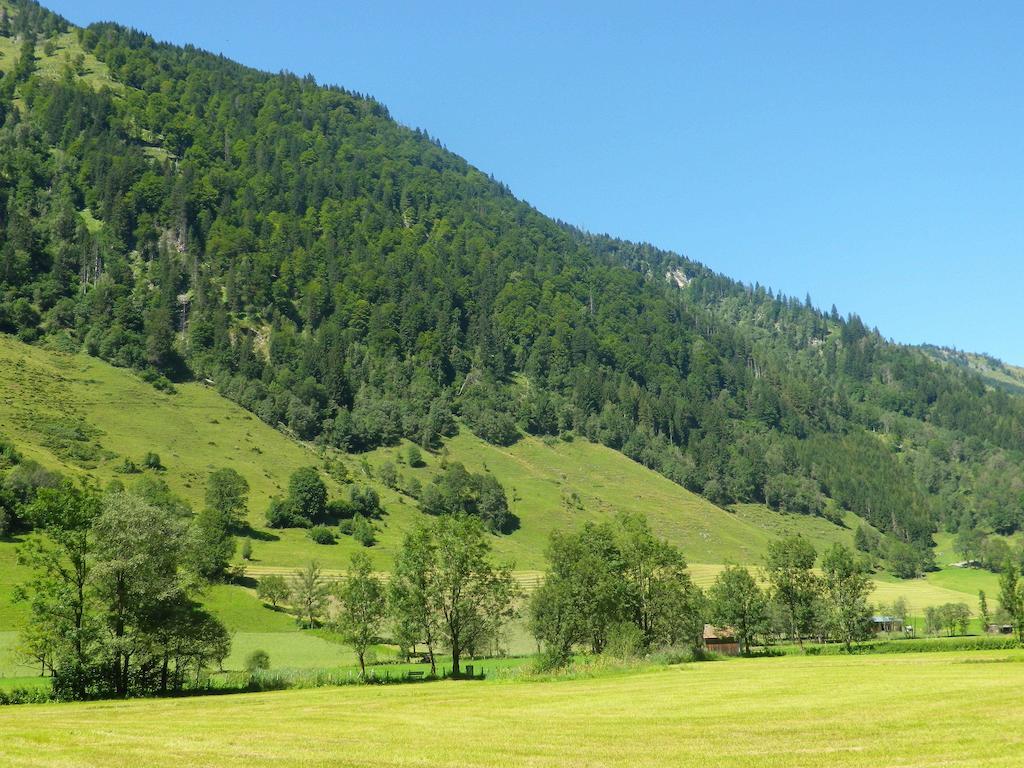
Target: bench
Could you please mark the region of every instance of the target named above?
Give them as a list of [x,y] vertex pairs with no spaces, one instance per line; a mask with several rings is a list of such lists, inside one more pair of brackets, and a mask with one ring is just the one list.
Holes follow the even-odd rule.
[[406,673],[407,679],[413,680],[417,680],[422,679],[424,675],[424,671],[410,671]]

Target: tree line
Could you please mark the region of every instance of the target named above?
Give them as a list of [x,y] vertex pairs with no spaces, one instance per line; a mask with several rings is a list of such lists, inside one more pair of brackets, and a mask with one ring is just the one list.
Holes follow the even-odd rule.
[[359,551],[353,554],[349,568],[338,584],[329,583],[315,562],[288,579],[274,574],[260,579],[257,594],[276,608],[287,603],[303,627],[325,626],[337,633],[355,651],[361,671],[365,675],[367,649],[388,638],[408,660],[420,647],[436,675],[436,657],[444,648],[452,657],[452,675],[461,675],[464,655],[493,654],[502,644],[504,626],[517,615],[520,592],[509,566],[494,563],[485,526],[481,520],[463,513],[443,514],[430,521],[418,524],[406,534],[388,579],[373,572],[369,555]]

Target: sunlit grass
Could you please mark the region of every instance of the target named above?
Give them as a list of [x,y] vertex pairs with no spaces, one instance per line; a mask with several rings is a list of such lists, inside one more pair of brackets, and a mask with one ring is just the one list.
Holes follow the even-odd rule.
[[798,768],[902,766],[1008,766],[1017,764],[1024,741],[1024,711],[1008,702],[1024,681],[1024,656],[1019,652],[977,652],[904,656],[754,659],[697,664],[655,672],[550,682],[452,682],[390,687],[352,687],[168,700],[12,707],[0,709],[1,752],[7,766],[69,765],[80,766],[390,766],[784,766]]

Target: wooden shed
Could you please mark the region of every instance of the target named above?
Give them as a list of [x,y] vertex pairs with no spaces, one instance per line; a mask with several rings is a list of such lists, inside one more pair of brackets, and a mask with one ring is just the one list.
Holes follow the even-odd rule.
[[897,617],[882,615],[873,615],[871,621],[872,629],[875,634],[884,633],[904,632],[904,625],[901,619]]
[[733,629],[729,627],[716,627],[705,623],[703,631],[703,642],[706,650],[725,655],[736,656],[740,654],[740,646]]

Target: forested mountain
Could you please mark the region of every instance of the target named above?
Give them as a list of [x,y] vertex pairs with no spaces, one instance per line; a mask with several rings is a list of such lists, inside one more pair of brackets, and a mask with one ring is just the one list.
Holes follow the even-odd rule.
[[919,349],[890,343],[858,319],[729,279],[674,253],[583,232],[544,216],[426,134],[397,124],[375,100],[304,77],[259,72],[205,52],[157,43],[146,34],[106,23],[78,29],[27,0],[8,0],[0,27],[6,57],[0,60],[0,329],[29,342],[67,345],[139,371],[159,388],[188,377],[206,379],[262,419],[301,438],[357,452],[409,438],[430,449],[463,425],[488,441],[506,445],[522,434],[581,436],[612,447],[720,504],[762,500],[774,509],[839,518],[840,507],[855,511],[887,535],[860,538],[906,576],[929,566],[931,534],[941,527],[1011,533],[1024,525],[1024,400],[987,385],[973,370],[949,366]]

